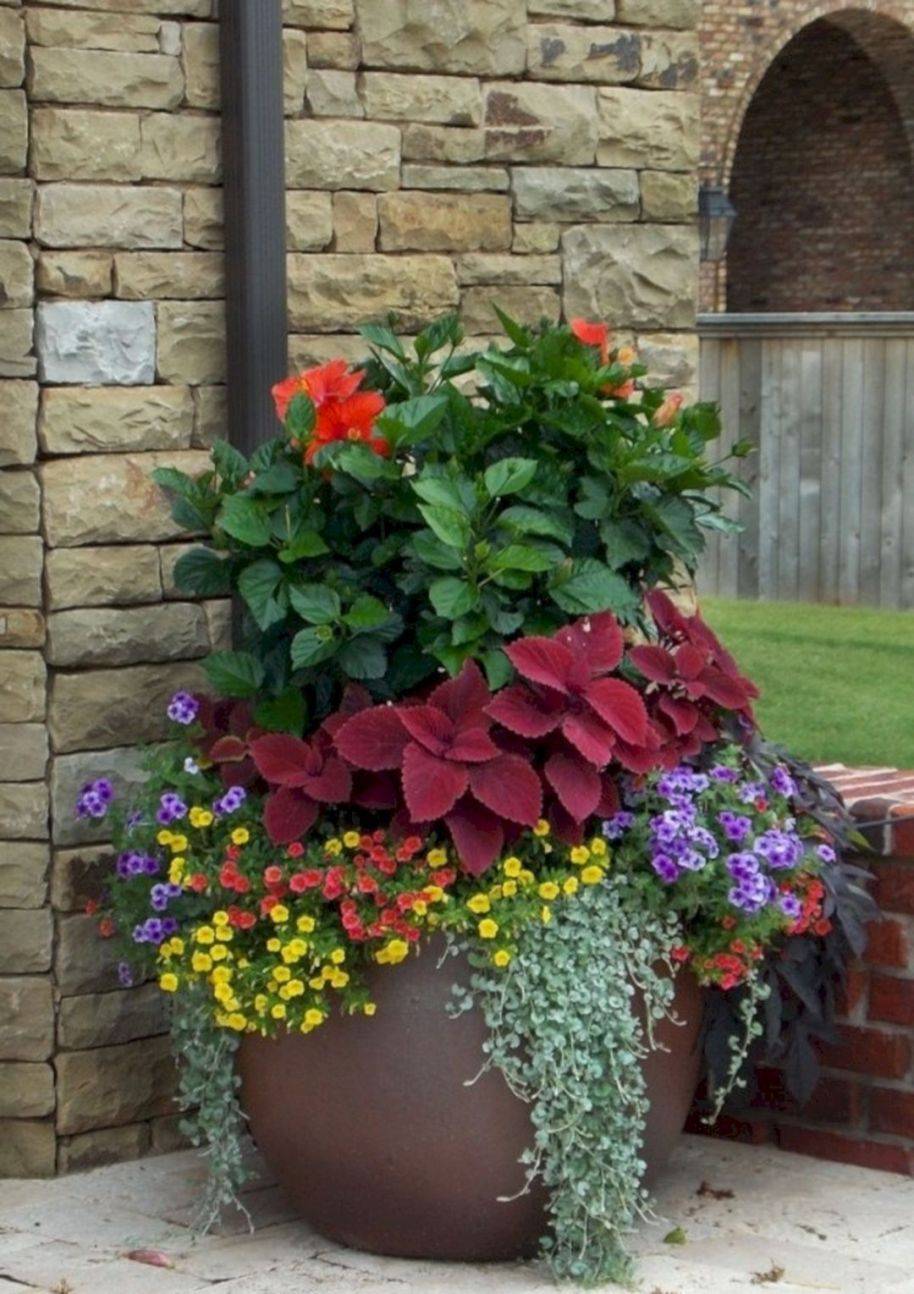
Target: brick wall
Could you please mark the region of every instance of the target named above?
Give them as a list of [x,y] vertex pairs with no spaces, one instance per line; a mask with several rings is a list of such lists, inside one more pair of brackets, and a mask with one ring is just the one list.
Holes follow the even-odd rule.
[[[82,781],[115,768],[122,784],[136,777],[136,744],[161,736],[163,703],[173,689],[199,681],[198,659],[227,638],[227,607],[183,600],[170,577],[181,543],[148,473],[158,464],[200,467],[223,422],[223,332],[218,57],[214,0],[70,0],[56,5],[0,0],[0,716],[0,1174],[46,1174],[173,1145],[172,1078],[159,999],[153,986],[119,991],[111,954],[83,907],[99,890],[107,851],[74,820],[71,803]],[[698,151],[696,0],[307,0],[286,0],[284,10],[291,350],[294,365],[361,351],[355,328],[392,310],[409,329],[454,306],[475,338],[495,332],[492,299],[524,320],[575,314],[611,319],[671,385],[694,381],[695,173]]]
[[841,0],[703,0],[700,30],[703,117],[701,172],[703,182],[728,189],[739,213],[727,265],[702,267],[702,309],[766,310],[909,309],[914,275],[908,253],[909,231],[914,220],[914,173],[911,162],[914,139],[914,0],[871,0],[850,7]]
[[[821,1047],[822,1076],[808,1105],[800,1110],[788,1094],[780,1070],[763,1066],[756,1073],[758,1089],[751,1108],[726,1115],[714,1133],[725,1137],[778,1144],[782,1149],[852,1164],[914,1175],[914,775],[857,777],[839,772],[835,779],[850,801],[874,852],[860,860],[875,873],[873,893],[881,908],[881,918],[870,925],[867,951],[849,975],[836,1026],[836,1042]],[[690,1130],[707,1132],[695,1118]]]

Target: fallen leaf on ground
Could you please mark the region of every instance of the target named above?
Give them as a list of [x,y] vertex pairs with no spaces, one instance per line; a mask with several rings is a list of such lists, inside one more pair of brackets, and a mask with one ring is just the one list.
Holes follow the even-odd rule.
[[715,1188],[708,1182],[703,1180],[696,1191],[696,1195],[717,1200],[734,1199],[734,1192],[726,1188]]
[[172,1268],[174,1264],[170,1256],[162,1251],[149,1249],[138,1249],[123,1254],[127,1259],[153,1266],[167,1268]]
[[765,1272],[757,1272],[752,1275],[751,1282],[754,1285],[773,1284],[779,1282],[785,1274],[785,1269],[779,1266],[773,1262],[769,1271]]
[[672,1245],[683,1245],[687,1243],[687,1237],[686,1233],[682,1227],[677,1227],[667,1233],[664,1239],[664,1243]]

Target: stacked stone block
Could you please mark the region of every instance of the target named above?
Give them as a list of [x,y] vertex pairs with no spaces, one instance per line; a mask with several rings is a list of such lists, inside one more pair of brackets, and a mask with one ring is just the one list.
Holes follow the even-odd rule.
[[[81,782],[114,769],[122,787],[139,777],[137,745],[162,737],[164,704],[173,689],[200,681],[199,658],[228,639],[227,606],[187,600],[174,585],[172,568],[184,546],[149,473],[160,464],[199,468],[224,421],[223,243],[220,164],[218,28],[214,0],[0,0],[0,546],[0,1174],[47,1174],[173,1145],[176,1134],[162,1008],[154,986],[118,989],[113,955],[84,906],[98,896],[108,858],[103,833],[75,821],[71,805]],[[291,366],[364,353],[357,326],[393,314],[400,328],[413,332],[447,309],[457,309],[473,342],[498,333],[493,302],[525,322],[579,315],[609,319],[669,385],[693,386],[696,350],[692,336],[697,254],[694,175],[699,150],[694,0],[284,0],[284,82]]]

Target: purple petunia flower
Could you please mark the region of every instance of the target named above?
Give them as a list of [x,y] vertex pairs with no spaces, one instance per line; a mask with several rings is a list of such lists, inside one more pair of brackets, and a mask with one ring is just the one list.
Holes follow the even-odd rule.
[[739,845],[746,840],[751,831],[752,825],[751,819],[744,815],[737,814],[725,809],[718,814],[718,820],[723,827],[728,840]]
[[237,811],[247,799],[247,792],[241,786],[230,786],[224,794],[213,802],[213,812],[218,816],[227,816]]
[[796,793],[797,789],[794,780],[787,770],[781,766],[776,766],[772,771],[769,780],[772,787],[777,793],[787,798],[793,797]]
[[668,854],[660,852],[652,856],[651,863],[654,870],[664,883],[671,884],[679,878],[680,870],[675,860]]
[[133,986],[134,980],[132,971],[128,962],[122,961],[118,963],[117,971],[119,982],[123,987],[129,987]]
[[710,770],[710,777],[716,781],[721,782],[732,783],[738,781],[740,775],[738,771],[727,766],[721,765],[717,765]]
[[835,862],[837,857],[836,852],[832,846],[823,843],[817,846],[815,852],[819,859],[827,863],[831,863]]
[[111,781],[106,778],[99,778],[85,784],[81,789],[75,805],[76,816],[81,819],[92,818],[100,819],[105,817],[114,797],[114,791]]
[[752,852],[738,852],[730,855],[726,862],[727,870],[735,880],[740,881],[751,879],[760,875],[761,870],[758,858]]
[[748,913],[755,913],[761,910],[771,899],[775,892],[771,880],[759,872],[754,875],[745,875],[740,878],[736,886],[732,887],[728,893],[728,901],[735,907]]
[[167,715],[170,720],[179,724],[187,726],[194,722],[199,711],[199,701],[186,691],[178,691],[173,696],[167,708]]
[[802,905],[797,896],[791,893],[780,894],[778,901],[778,905],[785,916],[793,920],[798,919],[802,913]]
[[161,825],[166,826],[186,816],[188,809],[183,800],[175,792],[166,792],[161,795],[159,808],[156,813],[156,819]]
[[751,804],[757,800],[764,797],[764,786],[760,783],[755,783],[747,782],[738,790],[738,796],[742,804]]
[[158,945],[162,943],[166,936],[163,926],[163,922],[157,918],[151,917],[144,922],[134,928],[132,934],[133,942],[140,943],[146,942]]
[[754,846],[755,852],[765,860],[771,868],[788,869],[797,866],[802,857],[803,851],[802,841],[795,833],[782,831],[776,828],[772,828],[757,838]]

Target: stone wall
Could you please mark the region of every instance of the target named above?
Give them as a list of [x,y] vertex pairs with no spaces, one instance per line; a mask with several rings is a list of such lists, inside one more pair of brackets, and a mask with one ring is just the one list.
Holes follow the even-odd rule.
[[[0,1174],[46,1174],[173,1145],[172,1078],[156,989],[119,990],[112,957],[84,906],[98,895],[106,851],[72,816],[73,795],[83,781],[114,767],[123,783],[137,776],[136,744],[159,738],[167,695],[199,681],[198,659],[228,638],[227,607],[183,600],[170,576],[182,544],[148,472],[159,464],[199,467],[224,421],[218,45],[214,0],[0,0],[0,721]],[[286,0],[284,30],[291,364],[360,354],[357,324],[393,313],[406,330],[456,307],[474,339],[497,331],[492,302],[525,321],[576,315],[610,319],[671,385],[694,383],[695,217],[698,110],[694,0]]]
[[[703,0],[699,26],[702,104],[701,182],[730,191],[744,124],[753,136],[743,141],[753,152],[747,156],[732,199],[744,211],[744,238],[736,230],[739,284],[730,309],[906,309],[910,303],[909,229],[912,194],[911,152],[914,145],[914,0]],[[702,310],[727,309],[727,266],[703,266],[701,290]],[[774,257],[789,263],[766,300],[757,283]],[[806,32],[794,55],[784,47]],[[774,65],[777,77],[762,85]],[[907,161],[901,139],[907,136]]]

